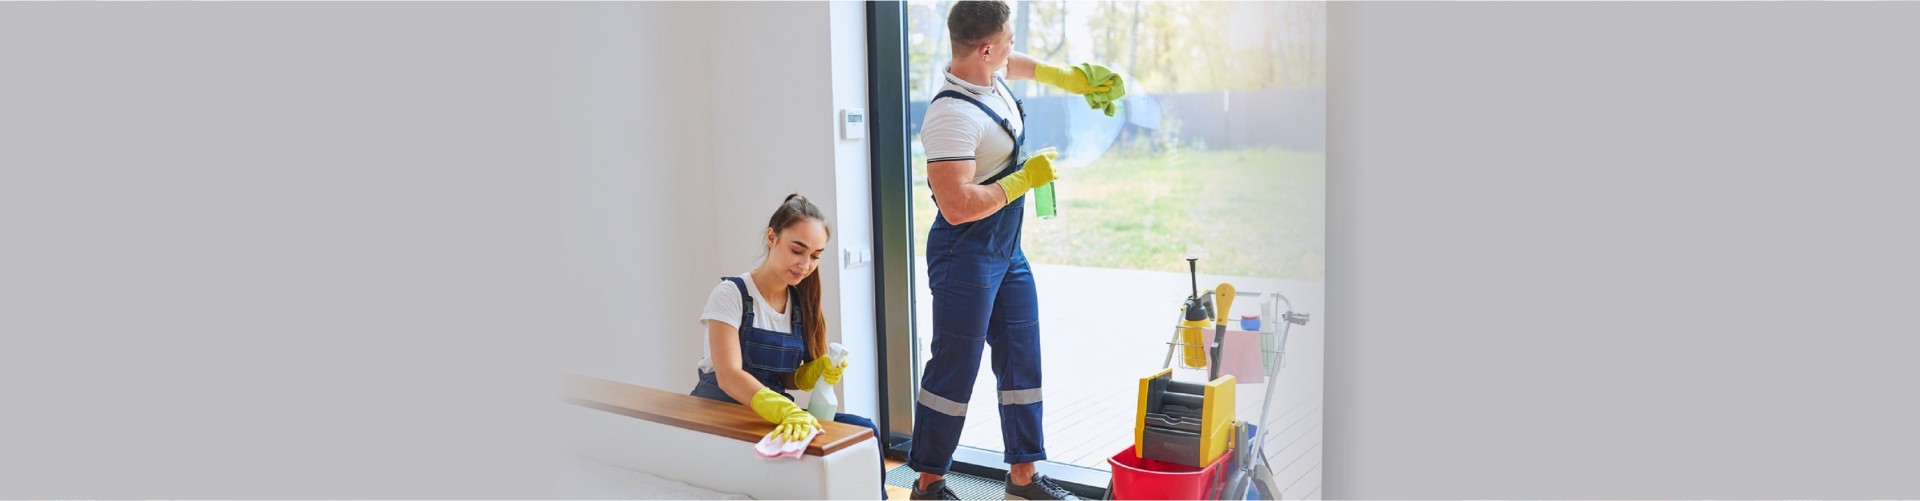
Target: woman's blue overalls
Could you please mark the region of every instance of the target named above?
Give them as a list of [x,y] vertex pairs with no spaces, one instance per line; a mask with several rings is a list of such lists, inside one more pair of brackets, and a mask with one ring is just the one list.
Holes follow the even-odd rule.
[[[1021,196],[984,219],[956,225],[936,216],[927,239],[927,267],[932,295],[932,328],[931,359],[925,364],[919,394],[909,466],[918,472],[946,474],[963,427],[984,345],[991,345],[1006,463],[1017,464],[1046,459],[1042,436],[1041,354],[1035,286],[1020,241],[1025,196]],[[1024,125],[1017,135],[1010,122],[982,103],[958,92],[947,90],[933,99],[954,98],[973,103],[1015,140],[1011,163],[981,185],[992,184],[1021,167],[1025,117],[1022,104],[1016,101]],[[1004,81],[995,77],[1002,91],[1012,95]]]
[[[744,311],[738,328],[743,369],[765,387],[792,400],[783,382],[802,364],[811,360],[807,353],[805,342],[804,311],[791,311],[793,320],[790,334],[754,327],[755,302],[749,293],[743,280],[738,277],[722,277],[735,285],[741,296]],[[716,372],[698,372],[698,382],[690,395],[739,404],[719,387]],[[876,441],[880,439],[883,470],[881,474],[884,479],[884,462],[885,440],[875,424],[866,418],[852,414],[836,413],[833,421],[867,427],[873,430]],[[790,286],[789,297],[798,297]],[[886,497],[883,484],[881,499]],[[740,453],[748,453],[744,447]]]

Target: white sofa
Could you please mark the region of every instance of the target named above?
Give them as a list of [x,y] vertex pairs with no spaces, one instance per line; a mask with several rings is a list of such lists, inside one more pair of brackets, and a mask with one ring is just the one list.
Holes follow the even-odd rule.
[[756,499],[876,499],[881,490],[879,445],[868,428],[833,422],[824,423],[824,432],[811,443],[805,455],[797,459],[768,460],[755,457],[751,446],[774,427],[740,406],[687,395],[595,378],[568,375],[566,379],[561,417],[562,450],[573,457],[639,472],[717,492],[743,494]]

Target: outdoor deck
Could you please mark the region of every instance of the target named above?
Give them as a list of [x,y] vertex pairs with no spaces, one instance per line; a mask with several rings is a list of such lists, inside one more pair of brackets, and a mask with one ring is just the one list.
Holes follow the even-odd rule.
[[[1160,370],[1180,304],[1191,290],[1188,274],[1035,264],[1034,269],[1042,315],[1046,442],[1050,460],[1109,471],[1106,459],[1132,445],[1138,379]],[[1315,282],[1211,276],[1199,276],[1202,290],[1227,281],[1243,292],[1280,292],[1293,302],[1294,311],[1313,315],[1308,325],[1292,327],[1265,427],[1268,431],[1265,450],[1285,499],[1316,499],[1320,496],[1323,383],[1323,285]],[[999,416],[993,407],[995,382],[985,356],[960,444],[990,450],[1002,450]],[[1236,393],[1239,420],[1257,420],[1267,386],[1263,384],[1239,384]],[[929,333],[931,300],[924,291],[919,299],[919,332]],[[1230,318],[1259,311],[1259,306],[1242,301],[1234,303]],[[1175,370],[1176,380],[1193,381],[1204,379],[1204,371]],[[922,343],[921,358],[928,357],[928,348]]]

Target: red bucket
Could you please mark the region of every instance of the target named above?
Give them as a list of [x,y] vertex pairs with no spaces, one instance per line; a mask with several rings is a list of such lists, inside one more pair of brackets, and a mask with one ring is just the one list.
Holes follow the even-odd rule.
[[1112,472],[1111,498],[1119,500],[1136,499],[1200,500],[1217,498],[1217,489],[1226,470],[1225,463],[1232,455],[1230,450],[1204,468],[1137,457],[1134,448],[1130,447],[1109,459]]

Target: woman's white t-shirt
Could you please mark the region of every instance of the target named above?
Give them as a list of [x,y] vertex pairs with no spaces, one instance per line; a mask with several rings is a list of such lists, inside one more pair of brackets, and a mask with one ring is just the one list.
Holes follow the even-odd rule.
[[[703,342],[703,357],[696,366],[702,372],[712,372],[711,342],[707,330],[707,321],[716,320],[738,329],[742,314],[742,305],[738,288],[731,281],[721,280],[711,291],[700,320],[701,328],[700,335]],[[789,293],[788,304],[777,310],[761,295],[749,273],[738,274],[755,303],[754,327],[776,332],[791,333],[791,315],[795,298]]]

